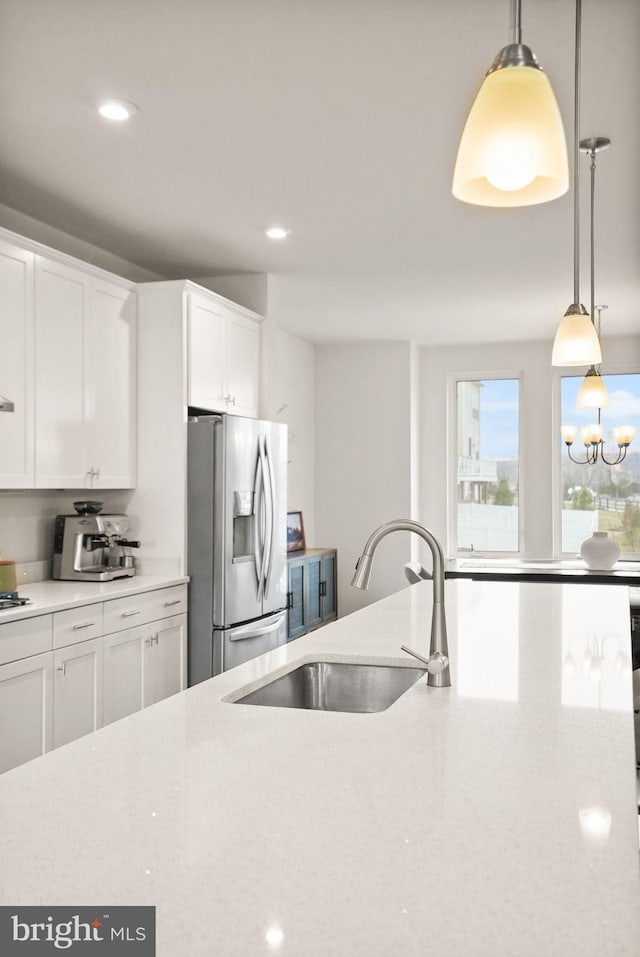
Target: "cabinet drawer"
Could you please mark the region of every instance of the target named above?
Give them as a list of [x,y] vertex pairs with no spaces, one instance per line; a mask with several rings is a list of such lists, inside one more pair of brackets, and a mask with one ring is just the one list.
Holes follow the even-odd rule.
[[158,614],[154,618],[162,618],[182,614],[187,612],[187,589],[186,585],[178,585],[152,593],[155,597]]
[[186,597],[186,586],[180,585],[106,602],[104,608],[104,632],[107,634],[133,627],[186,611],[187,606]]
[[101,602],[93,605],[84,606],[53,613],[53,648],[60,648],[103,635],[103,606]]
[[0,625],[0,665],[52,650],[53,616],[49,614],[15,621]]

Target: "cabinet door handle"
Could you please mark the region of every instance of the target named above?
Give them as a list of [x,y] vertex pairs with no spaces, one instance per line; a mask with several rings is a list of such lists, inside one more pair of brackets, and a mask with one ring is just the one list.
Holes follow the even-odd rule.
[[130,611],[122,613],[121,617],[126,618],[138,615],[142,612],[139,610],[133,610],[135,611]]
[[181,599],[175,599],[177,600],[168,601],[164,603],[165,607],[168,607],[176,605],[181,603]]
[[63,661],[62,665],[60,666],[56,669],[57,671],[62,673],[63,676],[66,676],[66,662]]
[[293,607],[293,592],[289,590],[286,594],[286,608],[288,609],[292,609]]
[[153,637],[151,637],[144,640],[145,645],[147,645],[151,646],[153,642]]
[[72,630],[80,630],[86,628],[95,626],[97,624],[94,622],[87,622],[89,623],[77,624],[72,627]]

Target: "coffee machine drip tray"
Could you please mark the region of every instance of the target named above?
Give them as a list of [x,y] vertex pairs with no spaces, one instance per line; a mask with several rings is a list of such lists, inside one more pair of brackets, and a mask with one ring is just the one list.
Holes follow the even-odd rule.
[[91,568],[85,568],[80,572],[76,572],[75,580],[100,581],[108,581],[135,576],[135,567],[126,567],[118,565],[116,566],[106,566]]

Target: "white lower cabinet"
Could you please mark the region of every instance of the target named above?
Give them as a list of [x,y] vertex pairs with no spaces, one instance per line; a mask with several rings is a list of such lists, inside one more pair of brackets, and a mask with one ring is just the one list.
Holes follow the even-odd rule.
[[143,707],[143,678],[144,642],[148,637],[146,628],[134,628],[105,636],[103,640],[103,719],[105,725],[138,711]]
[[95,638],[53,651],[54,681],[53,748],[58,747],[93,731],[102,726],[103,720],[102,695],[102,665],[103,651],[102,638]]
[[[0,625],[0,663],[0,694],[0,773],[185,689],[187,666],[187,615],[174,613],[186,606],[186,585],[140,593],[129,598],[96,603]],[[137,619],[145,622],[135,627],[125,627]],[[113,629],[108,635],[101,634],[103,630]],[[19,653],[28,657],[14,660]]]
[[52,748],[53,682],[52,675],[53,669],[51,651],[0,666],[0,771],[8,770],[43,754]]
[[186,615],[180,615],[143,626],[104,636],[104,724],[110,723],[178,692],[186,688]]
[[186,687],[186,616],[182,615],[156,624],[154,634],[150,635],[144,646],[145,661],[143,671],[143,703],[145,707],[172,695]]

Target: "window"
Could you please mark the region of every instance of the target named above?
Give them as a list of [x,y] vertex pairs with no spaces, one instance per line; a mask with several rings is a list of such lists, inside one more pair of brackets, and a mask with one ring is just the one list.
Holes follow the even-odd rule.
[[[605,454],[610,459],[615,459],[617,450],[612,434],[612,427],[619,425],[631,425],[637,428],[637,436],[630,448],[624,461],[614,467],[599,462],[595,465],[581,465],[572,463],[562,442],[561,467],[562,493],[562,552],[574,554],[580,550],[580,544],[595,531],[608,531],[620,546],[622,557],[640,559],[640,374],[618,374],[602,376],[609,395],[609,405],[601,411]],[[576,408],[576,398],[583,376],[562,377],[561,386],[561,422],[581,428],[594,423],[597,418],[597,411]],[[584,459],[584,446],[579,434],[571,448],[572,455],[579,460]]]
[[505,379],[479,378],[456,382],[457,467],[456,471],[455,534],[456,550],[466,552],[519,552],[519,379]]

